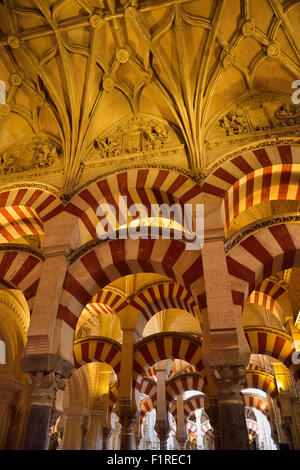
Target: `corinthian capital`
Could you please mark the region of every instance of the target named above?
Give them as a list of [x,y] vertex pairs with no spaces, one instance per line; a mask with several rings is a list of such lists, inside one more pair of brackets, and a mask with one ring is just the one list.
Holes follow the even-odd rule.
[[31,374],[27,374],[27,380],[28,384],[32,386],[31,400],[31,404],[34,405],[47,406],[47,405],[51,406],[55,397],[57,390],[64,387],[66,381],[60,375],[52,371],[53,372],[38,372]]
[[223,396],[228,398],[228,399],[234,395],[239,395],[243,384],[245,380],[244,370],[243,366],[216,366],[211,369],[212,371],[212,378],[218,390],[219,394]]

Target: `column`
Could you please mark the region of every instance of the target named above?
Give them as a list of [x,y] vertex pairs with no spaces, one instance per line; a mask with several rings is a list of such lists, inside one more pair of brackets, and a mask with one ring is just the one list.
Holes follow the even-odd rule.
[[243,369],[240,367],[219,366],[214,369],[214,380],[218,390],[218,403],[219,413],[220,435],[220,444],[221,450],[249,450],[249,445],[248,432],[246,422],[244,406],[241,391],[241,385],[245,379]]
[[138,415],[138,411],[136,406],[134,393],[132,385],[133,377],[133,363],[134,347],[135,331],[132,327],[127,329],[123,328],[123,336],[121,356],[120,381],[119,388],[119,422],[122,428],[121,433],[120,450],[135,450],[135,442],[134,429]]
[[121,430],[121,426],[119,422],[115,422],[115,429],[112,436],[111,441],[112,439],[112,444],[111,449],[114,450],[120,450],[120,440]]
[[214,442],[214,446],[215,450],[221,450],[220,433],[219,411],[218,401],[218,397],[217,396],[213,396],[211,397],[207,397],[206,401],[207,405],[205,409],[205,411],[209,418],[210,423],[213,429]]
[[137,451],[139,448],[140,443],[142,439],[141,426],[140,418],[138,418],[136,422],[135,431],[135,447]]
[[157,378],[157,401],[156,418],[155,431],[157,432],[160,442],[160,450],[167,450],[167,443],[170,431],[170,427],[168,418],[168,414],[166,404],[166,380],[168,375],[169,369],[169,360],[157,362],[155,366]]
[[[233,304],[232,287],[227,265],[227,261],[224,249],[224,227],[220,215],[209,211],[209,207],[206,204],[205,235],[205,240],[202,250],[203,272],[207,308],[203,310],[203,327],[204,339],[202,349],[202,359],[217,388],[220,429],[220,441],[221,449],[243,450],[249,448],[248,435],[243,404],[241,394],[241,384],[244,379],[243,370],[247,367],[250,357],[250,349],[244,333],[242,323],[241,306]],[[245,287],[236,280],[235,289],[242,292]]]
[[[111,448],[111,439],[113,435],[114,437],[115,430],[106,426],[105,425],[102,429],[102,443],[103,441],[102,448],[104,450],[110,450]],[[114,450],[114,447],[113,448]]]
[[197,440],[198,446],[197,446],[199,450],[203,450],[203,440],[201,434],[201,425],[202,409],[196,409],[195,412],[196,423],[197,431]]
[[53,372],[48,373],[42,372],[38,372],[27,376],[28,382],[32,387],[31,402],[24,441],[24,450],[47,450],[49,443],[49,435],[48,433],[51,416],[57,389],[64,387],[65,381],[60,375]]
[[88,410],[84,409],[76,408],[69,408],[64,410],[65,418],[63,441],[62,446],[63,450],[81,450],[83,442],[83,436],[84,430],[86,426],[86,419],[88,414]]
[[16,402],[18,393],[24,388],[24,384],[13,380],[8,379],[4,381],[1,381],[0,386],[0,450],[6,449],[8,441],[10,428],[12,423],[12,418],[14,414],[17,419],[17,411]]
[[90,413],[89,423],[89,427],[87,439],[87,450],[101,450],[103,447],[103,431],[102,433],[103,427],[103,410],[101,409],[93,408]]
[[177,426],[176,439],[178,443],[179,447],[180,450],[184,450],[186,441],[187,440],[186,425],[184,414],[183,398],[183,394],[179,394],[181,395],[178,395],[176,401],[177,411],[177,415],[176,422]]
[[23,372],[31,374],[42,371],[46,373],[54,372],[63,377],[68,377],[73,367],[73,346],[74,330],[57,316],[63,285],[68,267],[68,256],[71,251],[77,235],[73,230],[77,218],[64,212],[58,215],[44,224],[45,233],[43,247],[43,252],[45,259],[43,264],[27,335],[27,342],[20,362]]

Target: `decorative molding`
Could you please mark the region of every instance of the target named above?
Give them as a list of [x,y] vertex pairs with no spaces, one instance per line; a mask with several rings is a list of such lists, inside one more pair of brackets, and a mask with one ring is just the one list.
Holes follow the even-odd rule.
[[229,153],[218,159],[218,160],[207,167],[206,170],[208,172],[208,176],[211,174],[224,163],[243,153],[259,149],[266,147],[269,147],[281,145],[300,145],[300,137],[288,137],[290,138],[282,137],[271,137],[256,143],[249,143],[249,144],[239,148],[234,151]]
[[16,144],[5,151],[0,155],[0,177],[1,177],[17,173],[23,173],[35,169],[47,169],[53,167],[61,154],[61,149],[55,142],[45,135],[37,135],[30,139]]
[[7,244],[0,244],[0,252],[3,251],[16,251],[25,252],[41,260],[41,261],[45,261],[45,258],[43,254],[40,250],[36,249],[33,248],[28,245],[24,245],[15,243],[9,243]]
[[267,218],[262,219],[258,222],[254,222],[248,225],[236,233],[232,235],[229,239],[225,241],[225,245],[224,248],[225,254],[229,253],[234,246],[238,244],[243,240],[249,235],[257,231],[267,227],[285,223],[300,222],[300,213],[294,213],[289,215],[276,216],[272,216]]

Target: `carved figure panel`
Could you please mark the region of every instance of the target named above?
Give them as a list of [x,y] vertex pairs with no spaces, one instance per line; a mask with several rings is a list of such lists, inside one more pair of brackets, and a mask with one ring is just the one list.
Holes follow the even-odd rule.
[[43,169],[52,167],[59,158],[61,153],[58,146],[45,136],[37,136],[29,141],[17,144],[0,155],[0,175],[7,175],[26,171],[34,169]]
[[171,139],[169,129],[163,123],[153,120],[147,120],[141,117],[133,117],[123,125],[118,127],[107,135],[101,136],[94,140],[94,147],[101,159],[102,158],[114,157],[122,155],[146,152],[157,151],[164,149]]

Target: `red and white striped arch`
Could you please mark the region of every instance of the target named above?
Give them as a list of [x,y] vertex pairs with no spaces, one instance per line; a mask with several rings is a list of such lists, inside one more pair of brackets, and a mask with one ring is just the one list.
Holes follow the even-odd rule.
[[20,249],[17,247],[11,250],[7,249],[0,252],[0,283],[2,289],[18,289],[22,291],[28,303],[29,309],[32,310],[41,272],[43,261],[40,256],[34,254],[33,249],[27,252]]
[[143,419],[148,412],[152,411],[153,407],[154,408],[152,400],[150,397],[147,397],[140,402],[140,408],[141,410],[140,415],[140,419],[143,420]]
[[254,370],[246,370],[245,377],[245,381],[243,385],[244,389],[250,388],[254,388],[259,389],[263,391],[273,399],[277,399],[278,395],[278,391],[275,377],[272,375],[262,371]]
[[141,312],[141,315],[139,323],[140,328],[142,329],[150,319],[153,316],[161,310],[172,308],[181,309],[191,313],[196,318],[200,318],[199,307],[190,292],[186,290],[183,286],[173,282],[166,282],[162,283],[159,283],[146,288],[137,294],[130,303],[130,305]]
[[234,304],[243,306],[245,301],[252,292],[261,284],[263,280],[274,274],[286,269],[300,266],[300,224],[293,223],[273,225],[259,230],[245,238],[231,249],[227,255],[227,265],[231,280],[232,291]]
[[203,423],[202,424],[200,429],[202,440],[206,434],[210,431],[213,431],[213,429],[209,421],[206,421]]
[[101,315],[110,315],[111,320],[112,319],[116,317],[116,313],[114,311],[110,306],[100,303],[89,302],[83,310],[81,314],[77,323],[77,332],[81,326],[92,317],[98,316]]
[[91,303],[98,303],[103,304],[107,306],[117,314],[118,313],[124,308],[128,306],[128,303],[126,299],[121,295],[108,289],[102,289],[94,295],[91,301]]
[[[115,209],[117,216],[119,212],[119,196],[127,196],[127,206],[124,210],[136,204],[142,204],[150,210],[151,204],[161,204],[165,203],[171,205],[177,202],[181,204],[196,202],[201,191],[201,187],[188,177],[177,172],[165,169],[153,168],[146,168],[142,169],[132,169],[113,174],[92,183],[77,193],[66,207],[66,211],[78,217],[80,225],[80,230],[82,238],[82,244],[91,239],[96,238],[96,229],[99,219],[96,215],[97,208],[101,204],[111,204]],[[121,210],[120,217],[110,218],[110,224],[118,225],[122,225],[122,220],[127,220]]]
[[162,333],[164,334],[159,333],[145,338],[136,344],[134,356],[133,381],[133,386],[138,390],[140,390],[141,383],[147,369],[155,364],[155,363],[165,359],[181,359],[192,364],[197,368],[198,372],[204,374],[204,366],[201,359],[201,343],[189,337],[179,333],[174,334]]
[[207,378],[205,375],[204,377],[198,373],[184,373],[186,374],[181,374],[169,380],[166,384],[166,396],[167,406],[171,407],[176,398],[180,395],[186,391],[192,391],[204,392]]
[[258,436],[259,434],[259,429],[258,424],[254,421],[250,419],[246,419],[247,429],[248,427],[248,433],[254,437]]
[[165,240],[161,239],[151,240],[113,240],[102,243],[72,263],[69,268],[65,278],[58,316],[66,322],[71,328],[75,328],[78,318],[83,308],[97,292],[114,280],[126,275],[142,272],[147,272],[163,274],[173,279],[191,291],[195,299],[199,299],[204,291],[202,260],[199,252],[185,249],[185,243],[179,240]]
[[59,213],[63,210],[63,206],[59,198],[49,189],[45,185],[40,188],[20,185],[17,189],[3,189],[0,193],[0,243],[11,242],[21,237],[25,237],[29,235],[42,235],[44,232],[44,223]]
[[247,393],[243,393],[242,395],[245,408],[250,408],[248,409],[254,408],[262,412],[267,415],[269,410],[268,400],[267,399],[253,393],[249,394]]
[[116,374],[117,376],[120,372],[121,354],[121,345],[115,341],[107,338],[97,337],[92,337],[90,338],[75,340],[73,349],[74,361],[74,370],[88,363],[93,362],[103,362],[111,366]]
[[[205,396],[201,395],[196,395],[191,397],[184,401],[183,407],[184,411],[184,415],[186,419],[190,416],[190,414],[196,410],[197,409],[201,409],[205,407]],[[177,406],[176,401],[170,408],[170,412],[172,415],[175,420],[177,416]]]
[[277,282],[272,280],[269,278],[262,282],[262,284],[255,290],[251,293],[246,302],[262,306],[263,307],[276,315],[279,321],[283,321],[284,312],[286,308],[286,301],[289,300],[289,295],[286,289],[280,284],[279,279]]
[[224,220],[227,230],[235,218],[244,211],[253,206],[266,201],[275,200],[300,200],[300,189],[299,185],[300,169],[300,164],[283,164],[279,165],[275,165],[253,171],[235,182],[225,194],[223,202]]
[[286,367],[290,367],[292,364],[292,356],[295,351],[293,347],[293,337],[282,331],[271,327],[249,326],[244,328],[245,335],[251,349],[251,353],[258,354],[268,355],[282,362]]
[[232,186],[240,180],[257,170],[266,168],[274,165],[295,164],[300,163],[300,145],[280,145],[278,146],[271,146],[264,148],[244,152],[237,156],[228,159],[222,163],[206,178],[205,182],[202,186],[202,190],[207,194],[218,198],[221,204],[221,201]]

